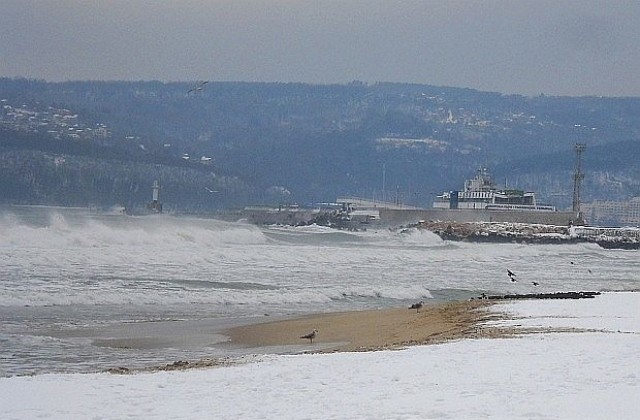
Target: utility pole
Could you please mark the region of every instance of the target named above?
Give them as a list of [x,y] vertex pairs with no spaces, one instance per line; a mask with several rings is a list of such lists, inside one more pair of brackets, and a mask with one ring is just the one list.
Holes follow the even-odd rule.
[[574,176],[573,204],[572,208],[573,212],[577,215],[578,220],[582,220],[582,216],[580,207],[580,203],[581,183],[584,178],[584,174],[582,173],[581,166],[582,153],[586,150],[586,144],[582,143],[576,143],[575,146],[576,158]]
[[387,164],[383,163],[382,170],[382,198],[383,204],[386,208],[385,200],[386,201],[385,191],[386,185],[386,165]]

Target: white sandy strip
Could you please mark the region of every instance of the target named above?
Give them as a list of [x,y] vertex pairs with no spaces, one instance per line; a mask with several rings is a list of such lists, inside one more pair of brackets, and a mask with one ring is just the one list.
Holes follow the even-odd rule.
[[[640,419],[640,326],[640,294],[616,293],[587,301],[519,302],[500,306],[520,315],[554,323],[548,315],[558,316],[567,325],[616,331],[610,332],[530,335],[519,338],[467,340],[432,346],[415,347],[399,351],[288,356],[267,356],[255,363],[214,369],[119,376],[104,374],[76,375],[51,375],[0,379],[0,419],[56,418],[61,419],[112,419],[135,418],[155,419],[230,418],[255,419],[424,419],[433,418],[476,419],[480,418],[521,419]],[[569,313],[560,308],[565,304],[573,307]]]

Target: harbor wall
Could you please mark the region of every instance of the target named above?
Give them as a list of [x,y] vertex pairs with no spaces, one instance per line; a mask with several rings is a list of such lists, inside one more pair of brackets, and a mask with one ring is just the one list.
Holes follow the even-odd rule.
[[379,211],[381,222],[386,225],[393,226],[397,226],[417,223],[419,220],[430,221],[481,222],[487,222],[543,224],[566,226],[577,221],[574,213],[569,211],[542,212],[528,211],[473,210],[461,209],[392,209],[380,208]]

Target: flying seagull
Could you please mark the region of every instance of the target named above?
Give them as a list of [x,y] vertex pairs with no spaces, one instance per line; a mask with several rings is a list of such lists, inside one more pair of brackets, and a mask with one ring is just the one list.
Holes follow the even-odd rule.
[[192,93],[195,92],[201,91],[203,88],[208,82],[209,81],[204,81],[199,83],[190,89],[188,90],[187,95]]
[[424,303],[424,301],[420,301],[420,302],[412,304],[409,308],[410,309],[416,309],[417,314],[422,307],[423,307]]
[[517,281],[515,277],[515,272],[514,274],[511,270],[507,269],[507,271],[508,275],[512,282],[516,282]]
[[319,330],[315,329],[308,334],[302,336],[299,338],[305,339],[309,339],[311,344],[312,342],[313,344],[313,340],[317,335]]
[[539,284],[540,283],[534,281],[532,282],[533,286],[538,286]]

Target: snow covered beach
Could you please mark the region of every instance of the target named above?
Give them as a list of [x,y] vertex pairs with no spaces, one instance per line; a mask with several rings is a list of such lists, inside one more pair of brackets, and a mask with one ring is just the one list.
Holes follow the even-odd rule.
[[128,375],[96,374],[56,374],[0,379],[0,417],[4,419],[56,418],[121,418],[180,419],[198,418],[337,419],[489,418],[598,419],[604,418],[633,419],[640,417],[640,361],[640,292],[617,292],[583,300],[523,301],[506,302],[492,306],[491,311],[507,313],[510,319],[489,322],[490,326],[517,327],[538,332],[497,339],[465,339],[392,351],[291,355],[265,355],[246,358],[247,362],[225,367]]

